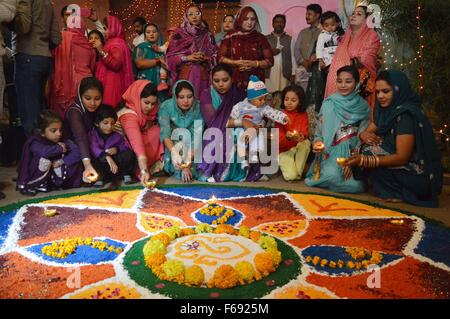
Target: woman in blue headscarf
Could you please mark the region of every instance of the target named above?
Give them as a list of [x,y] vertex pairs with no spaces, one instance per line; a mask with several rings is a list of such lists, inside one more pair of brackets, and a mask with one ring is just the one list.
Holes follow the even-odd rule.
[[[162,61],[164,54],[159,52],[158,47],[163,46],[163,38],[157,25],[152,23],[145,25],[144,29],[145,41],[136,47],[133,52],[134,67],[135,79],[144,79],[150,81],[157,86],[160,84],[161,80],[160,74]],[[159,98],[165,100],[167,93],[163,96],[160,91]]]
[[364,182],[353,179],[351,169],[341,167],[338,163],[338,158],[346,158],[350,157],[352,153],[356,151],[359,145],[358,134],[366,129],[369,123],[370,109],[366,101],[358,94],[359,72],[354,66],[346,66],[341,68],[337,72],[337,84],[338,92],[327,98],[324,102],[320,112],[314,139],[313,150],[316,154],[316,158],[309,171],[305,180],[305,184],[312,187],[318,187],[330,189],[332,191],[346,193],[360,193],[364,191]]
[[[164,165],[164,170],[168,173],[185,182],[190,182],[194,179],[198,178],[194,156],[196,151],[201,150],[203,127],[203,118],[200,109],[199,101],[195,97],[195,92],[191,83],[184,80],[180,80],[174,85],[172,98],[165,101],[161,106],[158,113],[158,120],[161,129],[160,134],[161,142],[165,144]],[[194,139],[198,140],[194,144]]]
[[361,153],[350,158],[346,165],[353,168],[354,174],[360,178],[368,176],[373,184],[373,189],[377,196],[389,202],[406,202],[417,206],[432,207],[438,207],[438,198],[442,188],[443,172],[440,153],[436,145],[432,127],[421,106],[421,99],[412,89],[406,75],[399,71],[383,71],[377,76],[376,87],[377,102],[375,108],[373,122],[359,137],[363,145]]

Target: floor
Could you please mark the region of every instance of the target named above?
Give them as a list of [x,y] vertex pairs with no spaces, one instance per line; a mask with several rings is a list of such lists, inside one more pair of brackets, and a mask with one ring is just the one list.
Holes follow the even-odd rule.
[[[353,195],[355,194],[338,194],[350,198],[377,203],[384,206],[407,211],[433,219],[438,220],[450,228],[450,186],[445,185],[440,198],[440,207],[435,209],[418,207],[402,203],[396,204],[390,203],[386,203],[379,199],[368,193]],[[241,182],[236,182],[222,183],[225,185],[233,185],[251,187],[263,187],[290,190],[302,192],[312,192],[324,194],[335,194],[331,192],[317,188],[307,187],[303,181],[295,182],[287,182],[280,176],[275,176],[270,181],[264,182],[249,183]],[[15,191],[15,183],[12,179],[16,176],[16,171],[15,167],[0,167],[0,190],[5,193],[6,198],[0,201],[0,206],[2,206],[30,198]],[[159,184],[183,184],[171,176],[170,178],[160,178],[158,181]],[[80,188],[69,191],[69,192],[74,193],[88,190],[90,188]],[[50,193],[40,193],[35,197],[47,197]],[[59,192],[52,192],[52,195],[63,194],[68,192],[68,191],[57,191]]]

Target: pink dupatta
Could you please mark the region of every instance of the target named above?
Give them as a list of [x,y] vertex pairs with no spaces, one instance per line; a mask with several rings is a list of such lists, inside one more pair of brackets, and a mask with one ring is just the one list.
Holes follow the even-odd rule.
[[375,31],[364,24],[358,32],[354,35],[350,27],[348,29],[341,43],[338,47],[329,70],[325,95],[325,98],[333,94],[337,91],[336,80],[337,82],[337,72],[341,67],[352,64],[351,59],[357,57],[359,60],[370,73],[372,79],[376,79],[376,64],[377,56],[380,46],[380,39],[378,35]]

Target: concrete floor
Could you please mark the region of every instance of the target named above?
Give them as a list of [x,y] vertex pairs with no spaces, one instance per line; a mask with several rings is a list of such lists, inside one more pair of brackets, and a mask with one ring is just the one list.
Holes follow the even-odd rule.
[[[450,228],[450,186],[446,185],[440,197],[440,207],[436,209],[417,207],[402,203],[399,204],[387,203],[369,193],[355,195],[351,194],[338,194],[341,196],[377,203],[384,206],[407,211],[440,221]],[[235,182],[223,183],[225,185],[232,185],[252,187],[266,187],[271,188],[297,191],[302,192],[312,192],[324,194],[336,194],[331,192],[317,188],[307,187],[303,181],[297,182],[286,182],[281,176],[277,176],[266,182],[247,183],[245,182]],[[21,194],[15,190],[15,183],[11,180],[16,174],[16,167],[0,167],[0,190],[5,193],[6,198],[0,201],[1,206],[31,198]],[[51,195],[63,194],[68,192],[75,193],[89,190],[89,188],[80,188],[67,191],[60,191],[49,193],[40,193],[35,197],[46,197]],[[160,178],[158,181],[159,184],[183,184],[171,176],[170,178]],[[222,183],[212,184],[219,185]]]

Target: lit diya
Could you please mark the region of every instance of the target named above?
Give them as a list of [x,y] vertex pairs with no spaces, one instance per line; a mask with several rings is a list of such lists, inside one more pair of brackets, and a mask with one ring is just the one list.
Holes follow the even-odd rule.
[[183,169],[189,168],[191,166],[191,162],[188,162],[180,164],[180,167]]
[[98,175],[96,174],[92,174],[88,176],[87,179],[90,183],[95,183],[98,179]]
[[317,142],[315,145],[315,150],[319,151],[323,151],[325,148],[325,146],[323,142]]
[[215,205],[217,203],[217,199],[214,195],[209,199],[207,200],[207,204],[210,205]]
[[57,209],[44,209],[44,211],[43,215],[47,217],[53,217],[59,214],[58,213],[56,210]]
[[339,157],[335,159],[337,160],[336,161],[338,165],[344,166],[348,159],[346,158]]
[[393,224],[403,224],[404,222],[404,220],[402,219],[396,219],[389,221]]
[[288,138],[292,138],[297,139],[299,136],[299,132],[295,130],[294,131],[290,132],[292,131],[288,131],[286,134],[286,135]]
[[149,181],[145,183],[145,186],[150,189],[154,188],[156,185],[157,184],[155,180],[151,180],[153,181]]

